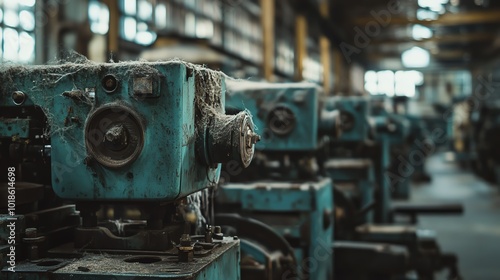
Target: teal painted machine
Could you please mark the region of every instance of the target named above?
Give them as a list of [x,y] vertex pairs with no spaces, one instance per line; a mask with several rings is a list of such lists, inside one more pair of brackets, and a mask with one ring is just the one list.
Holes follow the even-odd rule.
[[404,184],[408,182],[407,178],[395,172],[391,169],[392,157],[392,148],[396,145],[403,145],[409,132],[409,124],[407,120],[401,117],[393,115],[379,116],[372,116],[370,119],[376,131],[375,136],[376,146],[374,159],[377,182],[379,186],[379,192],[377,195],[377,201],[379,201],[379,205],[376,210],[376,221],[380,223],[389,223],[391,220],[391,207],[390,203],[393,192],[400,188],[400,184]]
[[[135,279],[152,277],[160,279],[240,279],[238,238],[222,236],[218,227],[211,229],[209,217],[204,216],[199,202],[206,191],[218,182],[221,163],[236,162],[244,168],[250,164],[259,135],[255,134],[251,117],[245,111],[235,115],[225,115],[225,84],[222,74],[198,66],[179,62],[162,62],[154,63],[134,62],[97,64],[86,61],[52,66],[5,67],[0,70],[0,167],[5,170],[0,187],[3,196],[15,187],[16,203],[0,207],[0,257],[3,269],[0,279]],[[11,223],[15,224],[15,230],[11,230]]]
[[[371,128],[368,121],[370,100],[365,97],[328,97],[324,99],[325,105],[325,110],[329,112],[339,111],[339,120],[340,132],[337,137],[332,137],[329,159],[324,164],[324,168],[326,173],[332,180],[339,195],[334,195],[336,199],[336,203],[352,203],[351,208],[364,209],[356,213],[349,213],[335,223],[345,224],[346,227],[350,228],[360,223],[373,222],[373,214],[375,191],[375,176],[373,162],[369,159],[352,152],[368,144],[372,135]],[[337,227],[337,230],[341,230],[344,226]],[[341,201],[344,197],[346,201]],[[338,231],[337,234],[342,235]]]
[[[224,94],[214,101],[213,96],[196,96],[195,75],[182,64],[133,64],[99,65],[78,66],[68,65],[38,68],[19,69],[13,68],[2,73],[3,79],[14,78],[12,83],[3,84],[1,105],[11,107],[38,106],[50,116],[50,144],[58,149],[51,150],[51,160],[53,168],[52,186],[58,197],[79,201],[119,200],[134,201],[169,201],[202,189],[217,177],[217,170],[214,159],[208,158],[206,163],[196,157],[196,149],[206,149],[210,153],[211,146],[204,146],[211,136],[210,125],[210,112],[200,112],[196,117],[194,105],[199,110],[212,110],[223,114]],[[24,94],[26,99],[22,105],[15,105],[9,93]],[[212,97],[211,104],[200,99]],[[224,122],[216,113],[215,121]],[[46,78],[36,77],[47,71]],[[147,188],[133,187],[147,183]],[[110,83],[109,89],[100,84]],[[222,137],[216,141],[228,141]]]
[[[234,83],[234,88],[229,89],[226,96],[226,107],[228,111],[237,111],[248,110],[254,118],[254,122],[262,138],[260,142],[256,144],[256,150],[261,151],[277,152],[286,151],[313,151],[317,149],[318,141],[318,131],[320,115],[318,114],[319,108],[319,92],[317,87],[311,84],[286,84],[286,86],[278,84],[258,84],[253,88],[248,82]],[[302,125],[303,120],[307,120],[308,125]]]
[[334,138],[334,142],[339,143],[339,142],[346,143],[358,143],[356,144],[364,143],[369,139],[371,127],[367,120],[370,110],[370,100],[366,97],[328,97],[324,99],[324,110],[328,112],[338,112],[339,116],[339,126],[340,132],[338,136]]
[[[394,171],[390,169],[393,162],[394,147],[405,144],[410,133],[408,121],[403,117],[382,112],[374,117],[369,115],[371,105],[368,99],[356,97],[336,97],[327,99],[327,109],[333,110],[341,108],[348,111],[352,121],[362,122],[366,125],[350,124],[349,137],[343,138],[343,132],[332,142],[330,159],[325,162],[325,170],[332,179],[335,186],[335,213],[335,264],[342,264],[335,273],[343,279],[357,279],[369,276],[375,279],[407,279],[402,276],[409,271],[415,272],[419,279],[432,279],[434,272],[448,267],[452,278],[458,275],[456,255],[441,253],[433,232],[428,230],[421,230],[411,226],[393,224],[395,215],[410,215],[412,223],[416,223],[416,215],[421,214],[461,210],[461,207],[447,205],[441,208],[427,205],[391,205],[391,192],[397,182]],[[363,102],[366,107],[357,105],[364,110],[355,110],[354,102]],[[350,264],[362,259],[362,264]]]
[[[319,113],[319,91],[317,86],[303,83],[290,84],[247,83],[243,84],[228,85],[228,93],[226,98],[228,111],[239,112],[245,108],[249,110],[253,117],[258,131],[262,136],[262,140],[256,145],[256,154],[255,159],[248,169],[227,179],[225,183],[221,184],[216,197],[218,213],[235,213],[260,221],[272,228],[274,233],[269,233],[265,236],[249,228],[245,231],[237,231],[238,236],[248,244],[255,244],[242,247],[242,259],[253,260],[242,268],[243,279],[291,279],[296,276],[300,279],[332,279],[333,275],[332,267],[333,253],[331,249],[333,230],[332,185],[330,179],[318,176],[318,166],[316,162],[316,152],[321,147],[322,137],[320,130],[336,129],[335,120],[326,118]],[[275,239],[284,238],[288,246],[289,250],[277,250],[276,245],[258,246],[271,238]],[[287,261],[276,266],[268,265],[270,257],[276,254],[271,252],[279,252],[278,259]],[[229,228],[234,227],[235,222],[223,224]],[[287,269],[274,269],[287,265]],[[259,250],[251,249],[257,248],[266,248]]]

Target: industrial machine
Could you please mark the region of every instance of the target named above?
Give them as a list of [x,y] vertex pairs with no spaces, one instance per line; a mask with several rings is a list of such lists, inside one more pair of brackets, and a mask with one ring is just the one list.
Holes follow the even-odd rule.
[[390,206],[388,202],[391,197],[404,197],[409,191],[409,183],[412,173],[411,168],[413,167],[400,159],[407,156],[406,144],[409,138],[410,130],[410,123],[405,117],[387,112],[381,103],[385,101],[376,100],[372,105],[372,114],[371,118],[375,129],[375,140],[377,143],[379,155],[379,160],[376,164],[376,171],[380,184],[380,188],[384,190],[382,197],[384,202],[383,207],[377,215],[380,222],[385,223],[389,221],[390,215]]
[[[343,222],[350,224],[363,223],[369,223],[373,222],[373,214],[376,184],[373,164],[370,158],[363,158],[360,154],[360,149],[363,149],[368,143],[372,134],[370,124],[368,123],[369,107],[369,102],[368,98],[362,97],[329,97],[324,100],[324,110],[328,112],[333,112],[338,111],[341,131],[336,137],[332,137],[328,159],[324,164],[325,173],[334,181],[335,188],[342,194],[334,196],[338,203],[342,203],[341,201],[344,197],[356,205],[355,207],[359,209],[365,208],[365,210],[361,211],[362,215],[352,221],[351,217]],[[338,231],[344,227],[335,227]],[[337,219],[337,224],[341,221]]]
[[[382,114],[370,117],[370,104],[368,98],[352,97],[334,97],[326,99],[326,110],[339,110],[341,115],[349,115],[349,126],[341,125],[349,134],[344,138],[344,131],[333,141],[331,157],[325,164],[325,169],[335,184],[335,240],[334,244],[336,268],[340,269],[340,275],[346,279],[365,277],[376,279],[394,279],[409,271],[415,272],[419,279],[433,279],[434,272],[448,267],[450,271],[450,280],[459,277],[456,257],[452,254],[441,253],[435,237],[435,232],[419,229],[412,225],[395,225],[395,215],[409,216],[411,223],[415,224],[417,215],[424,214],[461,213],[462,209],[460,205],[418,205],[406,204],[392,205],[390,191],[394,185],[390,184],[391,151],[395,144],[403,144],[407,133],[405,119],[396,115]],[[363,258],[363,265],[350,263]],[[375,212],[376,225],[371,212]],[[377,180],[373,177],[376,169]]]
[[255,132],[251,116],[244,112],[234,115],[225,115],[225,82],[222,74],[198,66],[177,61],[152,63],[136,62],[98,64],[82,60],[76,63],[46,66],[8,66],[0,69],[0,143],[1,193],[2,201],[0,221],[0,258],[2,269],[0,279],[138,279],[143,277],[161,279],[240,279],[238,237],[228,237],[220,234],[219,227],[212,227],[210,215],[204,215],[211,206],[200,202],[219,179],[221,163],[235,161],[243,168],[249,165],[254,153],[254,145],[260,138]]
[[500,151],[497,146],[499,137],[498,133],[498,129],[500,125],[500,100],[496,96],[485,102],[477,102],[479,103],[471,114],[470,119],[472,130],[471,137],[466,137],[466,143],[469,142],[471,147],[470,153],[478,155],[475,161],[475,170],[478,175],[490,182],[495,184],[498,188],[500,184],[500,163],[499,159]]
[[[409,184],[410,179],[414,182],[428,182],[431,180],[430,176],[426,171],[426,160],[435,150],[440,139],[433,139],[432,132],[428,129],[428,125],[422,117],[411,114],[409,110],[409,98],[405,96],[397,96],[392,98],[394,114],[405,117],[409,124],[409,132],[405,143],[399,147],[396,151],[398,155],[395,159],[395,168],[403,162],[411,164],[412,168],[410,176],[406,176],[405,180],[397,187],[393,197],[400,199],[408,199],[410,195]],[[436,132],[438,128],[435,127]]]
[[[373,101],[365,97],[330,97],[325,100],[325,111],[339,111],[341,132],[338,137],[334,137],[330,149],[330,158],[326,163],[325,168],[330,177],[341,187],[347,182],[357,184],[358,198],[354,198],[359,208],[367,207],[363,213],[367,214],[368,221],[375,221],[379,223],[391,223],[391,199],[393,191],[398,184],[401,176],[398,172],[394,174],[390,168],[392,161],[391,151],[393,147],[404,142],[408,132],[408,123],[403,117],[388,115],[383,109],[373,110],[371,105]],[[345,194],[353,191],[345,190]]]
[[[333,253],[331,248],[333,232],[333,201],[331,180],[320,176],[317,152],[326,145],[321,132],[330,130],[330,135],[337,129],[336,114],[321,115],[319,108],[319,91],[316,85],[303,83],[289,84],[278,84],[247,82],[228,85],[226,104],[228,110],[237,113],[247,109],[254,117],[256,127],[263,138],[256,146],[255,159],[247,170],[230,177],[220,186],[216,197],[217,213],[236,213],[242,215],[229,221],[223,216],[222,222],[216,218],[216,222],[236,231],[242,242],[242,279],[248,279],[317,279],[333,279]],[[253,227],[244,227],[245,231],[238,225],[248,218],[256,219],[274,229],[265,233]],[[286,240],[287,247],[280,242],[271,243],[267,240],[281,240]]]

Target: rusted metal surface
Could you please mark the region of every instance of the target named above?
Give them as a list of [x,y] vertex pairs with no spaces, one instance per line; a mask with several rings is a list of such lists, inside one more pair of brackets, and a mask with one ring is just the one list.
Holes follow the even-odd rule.
[[19,264],[16,268],[16,273],[9,273],[3,272],[0,279],[35,279],[39,280],[52,279],[56,280],[69,279],[87,280],[94,279],[172,279],[210,280],[219,279],[239,279],[239,241],[232,238],[225,238],[219,246],[213,249],[212,253],[201,257],[195,257],[194,261],[185,263],[179,262],[176,256],[154,255],[128,255],[86,254],[81,258],[74,260],[63,259],[59,258],[47,259]]

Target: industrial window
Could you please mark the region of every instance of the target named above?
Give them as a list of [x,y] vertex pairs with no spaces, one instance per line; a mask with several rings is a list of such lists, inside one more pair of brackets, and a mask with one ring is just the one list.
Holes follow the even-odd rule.
[[304,80],[310,81],[313,82],[321,82],[322,80],[323,67],[321,63],[319,61],[319,54],[314,55],[310,53],[310,56],[305,59],[304,63],[304,67],[302,73]]
[[20,0],[16,1],[10,0],[2,1],[0,0],[0,56],[2,62],[33,63],[35,58],[35,37],[34,33],[35,25],[35,18],[34,13],[36,0]]
[[120,20],[121,30],[120,34],[123,39],[142,45],[148,45],[153,43],[156,39],[156,33],[150,30],[150,26],[153,26],[154,17],[153,10],[153,5],[151,1],[145,0],[120,0],[120,11],[121,15]]
[[96,0],[91,0],[89,3],[88,13],[90,24],[90,28],[93,33],[105,35],[109,29],[109,19],[110,15],[109,12],[109,8],[104,4]]
[[414,70],[408,71],[398,71],[394,72],[389,70],[384,70],[382,71],[367,71],[365,74],[365,90],[373,95],[402,96],[414,97],[416,93],[416,86],[422,85],[424,81],[423,73]]

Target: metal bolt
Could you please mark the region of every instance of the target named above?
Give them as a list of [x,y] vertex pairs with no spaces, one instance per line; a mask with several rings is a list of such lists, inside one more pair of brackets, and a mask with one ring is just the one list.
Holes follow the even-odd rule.
[[191,246],[191,239],[189,234],[182,234],[181,238],[180,239],[180,245],[184,247],[185,246]]
[[222,240],[224,236],[222,232],[222,230],[220,226],[215,226],[214,233],[214,234],[213,238],[218,240]]
[[111,79],[107,79],[105,83],[108,88],[110,88],[114,86],[115,84],[115,82]]
[[26,98],[26,94],[21,91],[15,91],[12,95],[12,99],[15,105],[21,105],[25,102]]
[[203,250],[203,246],[198,244],[197,243],[194,247],[194,250],[197,251],[202,251]]
[[37,229],[38,228],[26,228],[24,234],[25,232],[25,237],[21,240],[25,243],[28,244],[28,258],[31,260],[36,260],[40,258],[39,251],[39,244],[41,244],[46,241],[44,236],[38,236]]
[[120,150],[124,148],[127,144],[127,135],[125,127],[122,125],[115,125],[107,130],[105,134],[105,141],[113,145],[116,149]]
[[193,250],[180,250],[179,248],[178,261],[181,262],[191,262],[193,260],[194,254]]
[[250,127],[247,127],[245,142],[246,146],[246,149],[252,149],[253,145],[260,141],[261,138],[260,135],[256,134]]
[[217,233],[217,234],[222,232],[222,230],[220,226],[215,226],[215,228],[214,232]]
[[180,239],[180,244],[178,247],[178,258],[179,262],[189,262],[193,260],[194,254],[194,246],[192,246],[191,241],[189,234],[183,234]]
[[25,237],[30,238],[36,238],[37,236],[37,228],[26,228],[25,231]]
[[207,225],[205,233],[205,242],[208,243],[212,243],[213,241],[212,227],[209,225]]
[[117,78],[113,75],[109,74],[104,77],[102,81],[102,85],[105,91],[109,93],[114,91],[116,90],[118,86],[118,82]]

